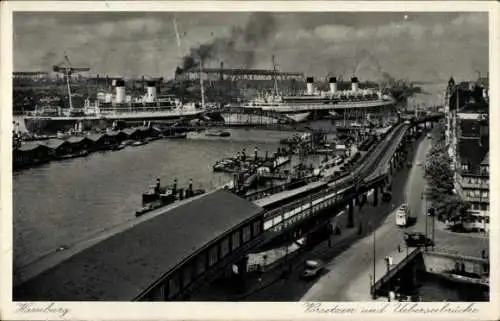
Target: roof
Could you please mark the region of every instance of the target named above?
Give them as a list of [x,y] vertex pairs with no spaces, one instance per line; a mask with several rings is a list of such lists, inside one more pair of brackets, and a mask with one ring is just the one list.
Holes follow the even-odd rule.
[[102,133],[100,134],[90,134],[86,137],[89,139],[95,142],[106,136],[110,136],[109,135],[104,133],[104,134]]
[[130,135],[140,130],[139,128],[125,128],[127,129],[123,129],[122,132],[128,135]]
[[50,148],[55,149],[59,148],[62,145],[68,142],[65,141],[60,139],[50,139],[40,143]]
[[76,254],[60,264],[27,281],[13,291],[17,300],[25,300],[86,301],[96,300],[109,301],[132,301],[147,288],[195,252],[202,249],[212,241],[238,225],[260,213],[261,208],[244,199],[226,191],[219,190],[187,201],[181,205],[171,208],[166,208],[163,212],[112,236]]
[[108,131],[110,132],[106,132],[106,136],[107,135],[111,137],[116,136],[120,134],[124,134],[127,135],[127,133],[125,133],[122,131]]
[[41,147],[43,148],[47,148],[47,146],[40,144],[42,143],[36,142],[23,142],[21,146],[17,148],[16,149],[16,150],[21,151],[29,151],[34,150]]
[[73,136],[69,137],[66,141],[69,143],[77,143],[81,142],[86,139],[89,139],[86,137],[76,136]]
[[[292,76],[303,77],[303,73],[299,72],[277,72],[272,70],[254,69],[231,69],[209,68],[203,68],[203,72],[207,74],[210,73],[220,74],[221,72],[225,75],[273,75],[277,74],[278,76],[283,75]],[[193,69],[193,70],[187,71],[193,73],[199,72]],[[181,71],[184,72],[186,71]]]
[[276,202],[287,199],[304,192],[308,191],[309,189],[313,189],[327,184],[323,181],[316,181],[292,190],[288,190],[277,193],[271,195],[254,201],[255,204],[262,207],[268,206]]

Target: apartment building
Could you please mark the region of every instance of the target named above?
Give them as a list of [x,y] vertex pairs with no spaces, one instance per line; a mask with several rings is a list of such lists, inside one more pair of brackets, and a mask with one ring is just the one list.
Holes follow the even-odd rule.
[[[450,79],[447,98],[448,98],[446,121],[446,141],[449,147],[448,151],[452,162],[451,166],[455,173],[455,188],[457,195],[470,204],[470,212],[473,218],[464,223],[464,227],[472,230],[485,232],[489,232],[489,211],[490,207],[489,196],[489,110],[487,88],[482,87],[484,81],[476,83],[478,87],[465,89],[454,85],[454,80]],[[461,100],[459,95],[464,96]]]

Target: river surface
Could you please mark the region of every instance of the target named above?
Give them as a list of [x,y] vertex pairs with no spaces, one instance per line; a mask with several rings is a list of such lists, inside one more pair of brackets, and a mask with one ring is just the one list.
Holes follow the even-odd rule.
[[158,140],[142,146],[125,148],[121,151],[94,153],[86,157],[53,162],[42,166],[13,173],[14,268],[26,266],[53,252],[62,245],[70,246],[107,229],[135,218],[135,212],[141,205],[141,194],[160,177],[163,184],[171,184],[176,177],[180,188],[186,187],[191,177],[195,188],[213,189],[230,181],[231,175],[212,172],[212,165],[219,159],[233,156],[244,148],[251,156],[256,146],[262,154],[268,149],[270,155],[278,149],[280,139],[292,136],[294,132],[237,129],[231,131],[231,138],[209,138],[202,135],[197,139],[175,140]]

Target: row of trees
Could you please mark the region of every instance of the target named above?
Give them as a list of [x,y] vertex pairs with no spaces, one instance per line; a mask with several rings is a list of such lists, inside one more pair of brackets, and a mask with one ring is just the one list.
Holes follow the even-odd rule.
[[451,222],[454,225],[460,225],[472,217],[469,211],[469,204],[463,201],[459,196],[455,194],[454,185],[454,171],[450,168],[451,160],[447,151],[448,147],[444,141],[444,135],[441,135],[434,146],[431,148],[426,157],[425,174],[428,185],[427,198],[430,202],[429,209],[437,216],[438,220]]

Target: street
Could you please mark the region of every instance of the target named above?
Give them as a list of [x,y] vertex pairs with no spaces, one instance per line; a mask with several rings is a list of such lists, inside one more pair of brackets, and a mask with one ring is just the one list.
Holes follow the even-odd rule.
[[[406,246],[403,239],[404,230],[425,233],[427,220],[428,236],[432,237],[433,219],[425,214],[425,199],[420,198],[426,186],[423,166],[425,162],[426,154],[432,145],[432,139],[424,138],[414,145],[415,151],[407,157],[414,157],[412,167],[408,174],[408,169],[402,169],[394,176],[392,190],[394,199],[389,203],[381,203],[376,207],[371,206],[371,201],[360,210],[355,211],[355,223],[362,222],[364,231],[370,233],[350,246],[342,245],[330,247],[324,242],[305,254],[296,259],[292,273],[287,279],[280,279],[268,286],[247,296],[244,300],[321,301],[354,301],[371,300],[369,288],[373,274],[373,241],[375,233],[375,274],[378,279],[385,271],[384,256],[400,256],[399,250],[406,253]],[[478,257],[482,248],[488,249],[488,239],[483,237],[453,233],[436,228],[435,233],[436,250]],[[303,267],[301,263],[309,259],[322,259],[326,264],[325,273],[315,280],[307,281],[300,278]],[[395,210],[402,202],[407,202],[416,220],[415,224],[405,229],[398,228],[395,224]],[[357,229],[352,229],[345,232],[355,234]],[[334,244],[338,242],[334,235],[332,239]],[[368,232],[375,227],[376,233]]]

